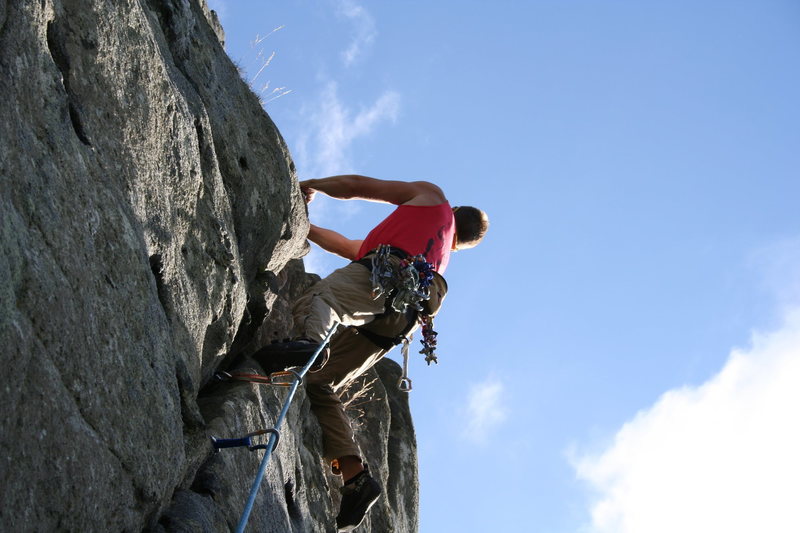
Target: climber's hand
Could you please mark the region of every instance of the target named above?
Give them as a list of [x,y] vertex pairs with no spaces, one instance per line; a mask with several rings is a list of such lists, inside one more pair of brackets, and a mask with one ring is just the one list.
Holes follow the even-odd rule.
[[308,204],[312,201],[316,193],[317,192],[313,189],[309,187],[303,186],[301,183],[301,191],[303,195],[305,203]]

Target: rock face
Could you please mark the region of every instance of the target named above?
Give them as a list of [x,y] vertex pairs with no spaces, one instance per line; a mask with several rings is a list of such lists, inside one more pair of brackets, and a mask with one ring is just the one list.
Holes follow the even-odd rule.
[[[247,384],[214,384],[212,377],[223,366],[257,367],[242,356],[257,345],[287,332],[289,303],[311,281],[296,258],[302,254],[308,222],[290,156],[281,136],[221,47],[222,31],[214,14],[199,0],[55,0],[0,2],[0,215],[2,219],[0,261],[0,363],[7,373],[0,391],[0,475],[0,531],[226,531],[236,526],[262,454],[241,448],[214,453],[208,436],[233,437],[273,425],[286,391]],[[324,470],[319,428],[300,389],[290,412],[249,524],[252,531],[334,531],[338,481]],[[363,446],[386,489],[386,497],[374,509],[361,531],[416,531],[417,490],[415,442],[406,400],[393,391],[397,366],[385,361],[373,374],[373,400],[362,407]]]

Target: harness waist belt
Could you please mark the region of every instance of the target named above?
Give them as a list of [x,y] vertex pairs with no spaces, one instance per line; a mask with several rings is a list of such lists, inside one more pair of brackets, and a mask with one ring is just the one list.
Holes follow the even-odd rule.
[[[360,259],[353,261],[353,262],[361,264],[365,266],[372,271],[372,261],[370,256],[376,253],[377,249],[371,250]],[[389,253],[394,256],[402,260],[410,258],[410,254],[399,248],[394,247],[390,247]]]
[[356,331],[372,342],[374,344],[383,350],[389,351],[395,346],[403,342],[404,336],[400,335],[393,337],[389,337],[377,334],[361,327],[355,327]]

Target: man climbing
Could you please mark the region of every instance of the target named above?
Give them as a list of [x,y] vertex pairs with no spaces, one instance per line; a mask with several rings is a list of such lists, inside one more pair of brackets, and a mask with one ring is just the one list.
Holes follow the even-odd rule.
[[[320,363],[306,376],[306,390],[323,432],[324,454],[335,472],[343,477],[342,500],[337,521],[338,531],[350,531],[359,524],[381,493],[380,485],[370,475],[364,463],[339,394],[351,382],[371,367],[422,322],[426,360],[434,360],[435,335],[430,318],[436,313],[446,292],[446,284],[441,276],[447,266],[451,251],[475,247],[488,230],[488,216],[475,207],[451,207],[441,189],[432,183],[381,180],[357,175],[342,175],[300,182],[307,204],[318,191],[336,199],[357,199],[395,204],[397,208],[362,240],[351,240],[334,231],[311,225],[308,238],[324,249],[352,261],[313,286],[297,302],[293,310],[296,337],[294,341],[269,344],[252,356],[269,372],[305,364],[334,322],[343,325],[319,358]],[[376,292],[375,279],[397,277],[411,262],[415,279],[425,278],[414,290],[403,291],[395,286]],[[413,295],[409,302],[400,302],[400,292]],[[373,276],[371,271],[380,267],[382,276]],[[423,302],[417,297],[426,292]]]

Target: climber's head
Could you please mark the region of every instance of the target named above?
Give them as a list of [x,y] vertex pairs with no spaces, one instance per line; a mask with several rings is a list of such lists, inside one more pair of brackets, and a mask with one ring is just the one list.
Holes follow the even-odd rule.
[[483,211],[477,208],[469,206],[459,206],[453,208],[456,230],[453,246],[453,250],[460,250],[474,247],[481,242],[487,231],[489,226],[489,222],[488,215]]

